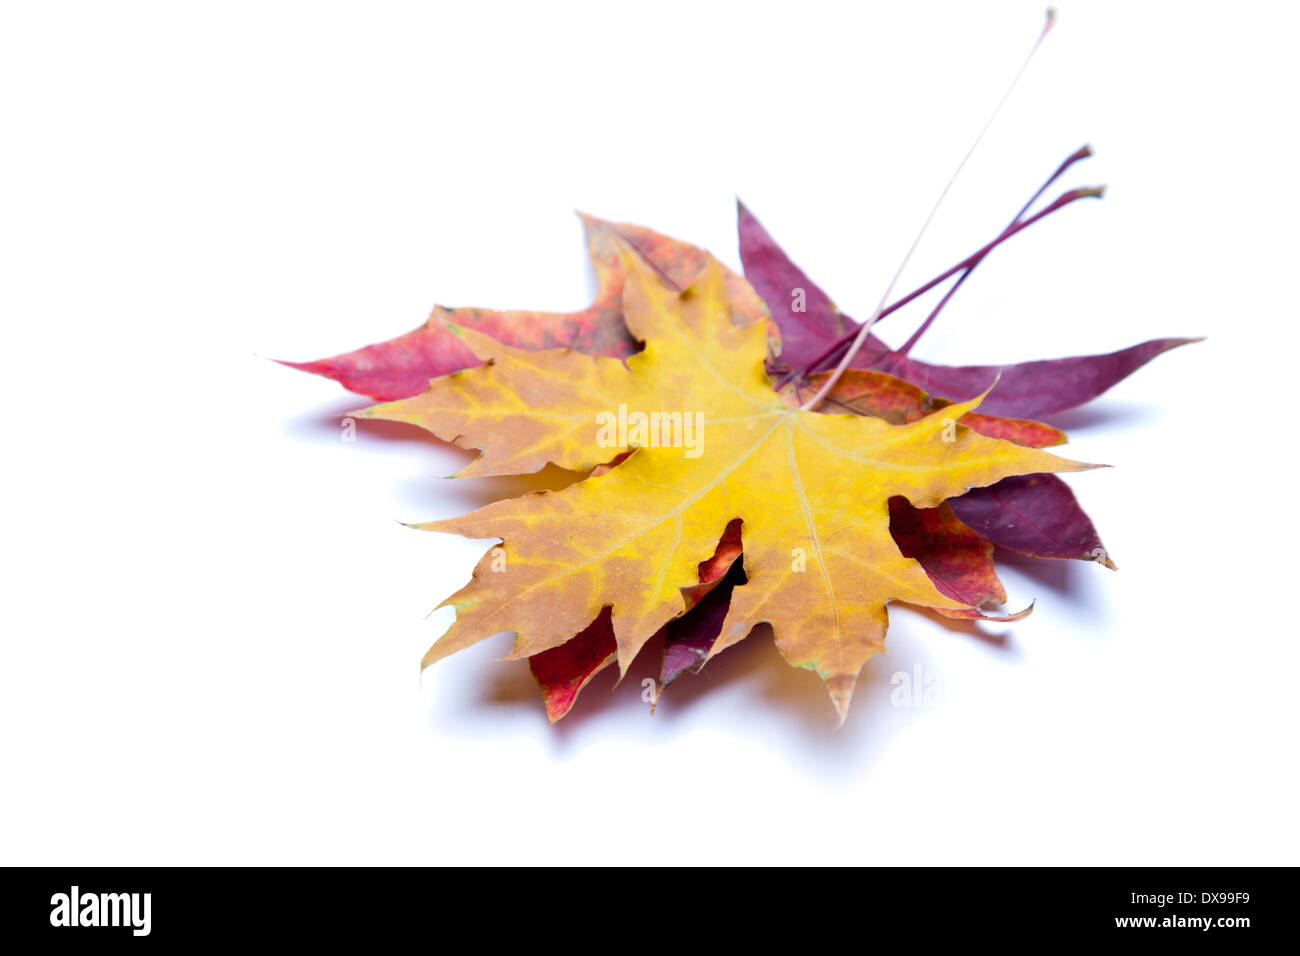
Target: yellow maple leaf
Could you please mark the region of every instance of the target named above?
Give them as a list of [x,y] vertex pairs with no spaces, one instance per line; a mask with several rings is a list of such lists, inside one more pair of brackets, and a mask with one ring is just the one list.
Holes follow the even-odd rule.
[[624,316],[645,349],[624,361],[563,350],[533,351],[510,348],[470,329],[451,328],[487,364],[433,380],[426,393],[357,413],[417,424],[448,440],[483,452],[461,475],[502,475],[537,471],[548,463],[583,472],[634,449],[618,466],[564,489],[496,502],[469,514],[416,527],[503,541],[479,563],[469,584],[443,603],[455,607],[457,620],[424,657],[423,667],[502,631],[516,632],[510,659],[528,657],[570,640],[610,605],[621,673],[660,626],[685,612],[682,589],[698,583],[698,564],[712,555],[729,521],[741,519],[746,583],[733,589],[729,612],[710,656],[741,640],[760,622],[771,623],[780,652],[791,664],[820,673],[843,720],[857,675],[868,658],[883,647],[890,600],[949,610],[963,607],[939,593],[917,562],[901,555],[890,534],[888,500],[898,494],[922,509],[1011,475],[1094,468],[977,433],[958,422],[980,399],[948,406],[913,423],[895,426],[880,419],[794,410],[775,393],[764,367],[769,327],[762,321],[734,325],[722,269],[714,259],[685,293],[666,288],[635,254],[625,252]]

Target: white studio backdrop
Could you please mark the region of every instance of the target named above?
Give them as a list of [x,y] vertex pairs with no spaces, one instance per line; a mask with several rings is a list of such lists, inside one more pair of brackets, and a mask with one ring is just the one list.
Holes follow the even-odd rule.
[[[418,659],[451,619],[435,605],[466,581],[484,545],[401,526],[468,510],[528,481],[445,481],[469,456],[409,429],[360,426],[354,443],[340,441],[339,416],[367,401],[268,360],[321,358],[410,330],[437,304],[566,310],[582,307],[595,289],[574,210],[642,224],[708,248],[737,268],[734,201],[741,196],[798,263],[850,313],[868,315],[931,204],[1032,42],[1043,13],[1041,4],[4,4],[0,32],[0,242],[6,414],[0,862],[33,864],[590,862],[1248,864],[1297,862],[1294,547],[1296,255],[1294,6],[1283,4],[1062,3],[1056,28],[950,195],[902,281],[908,289],[990,239],[1061,159],[1087,141],[1098,153],[1061,184],[1109,183],[1108,197],[1062,211],[989,257],[917,351],[930,361],[998,363],[1106,351],[1164,335],[1210,336],[1160,358],[1083,410],[1058,417],[1073,457],[1117,466],[1069,478],[1121,570],[1010,559],[1000,565],[1012,606],[1038,605],[1020,624],[957,628],[903,607],[893,610],[888,655],[869,662],[842,730],[816,676],[789,668],[760,635],[671,688],[652,719],[639,691],[656,662],[642,656],[621,686],[601,674],[562,723],[550,728],[525,663],[497,663],[510,641],[501,635],[418,676]],[[890,701],[900,673],[933,689],[919,708]],[[920,303],[880,326],[897,343],[926,315]]]

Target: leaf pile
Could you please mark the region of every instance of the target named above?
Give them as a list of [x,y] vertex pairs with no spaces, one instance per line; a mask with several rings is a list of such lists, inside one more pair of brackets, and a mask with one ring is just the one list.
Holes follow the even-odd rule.
[[[994,569],[994,546],[1036,557],[1112,563],[1092,523],[1058,473],[1092,468],[1042,450],[1066,442],[1065,433],[1036,419],[1088,402],[1155,356],[1192,339],[1161,339],[1105,354],[995,367],[930,365],[909,357],[913,339],[896,351],[872,334],[817,410],[802,410],[859,329],[789,258],[743,205],[738,219],[744,279],[701,250],[641,227],[582,217],[600,288],[591,307],[571,314],[436,308],[424,326],[394,340],[297,366],[382,402],[356,415],[411,423],[480,454],[460,475],[524,475],[553,464],[585,476],[565,489],[498,501],[465,516],[416,527],[500,541],[482,558],[469,584],[446,600],[457,620],[425,655],[424,666],[504,630],[515,633],[510,659],[528,658],[552,721],[565,715],[594,674],[616,662],[623,675],[648,641],[663,639],[657,692],[767,623],[788,663],[820,674],[842,721],[862,665],[884,645],[889,602],[904,602],[956,618],[1014,620],[1029,612],[998,612],[1007,597]],[[997,240],[949,272],[960,283],[991,249],[1034,220],[1022,213]],[[638,414],[663,428],[637,428]]]

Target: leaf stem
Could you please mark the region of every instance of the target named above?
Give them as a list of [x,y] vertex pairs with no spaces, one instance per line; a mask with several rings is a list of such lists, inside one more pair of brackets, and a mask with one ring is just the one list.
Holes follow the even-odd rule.
[[1017,72],[943,189],[890,281],[875,310],[861,326],[835,370],[811,399],[799,407],[800,411],[813,411],[834,387],[866,340],[871,328],[883,313],[897,283],[934,217],[954,183],[977,148],[1028,67],[1038,49],[1052,28],[1055,17],[1055,11],[1049,7],[1044,26]]
[[[1086,144],[1060,164],[1056,170],[1025,204],[998,237],[1002,239],[1020,220],[1047,190],[1055,182],[1076,163],[1093,155],[1090,146]],[[983,256],[968,265],[952,286],[944,295],[921,325],[896,353],[900,355],[906,355],[930,326],[956,292],[985,257]]]
[[[1039,212],[1016,223],[1014,227],[1004,230],[999,236],[926,283],[894,302],[877,317],[877,321],[906,305],[964,269],[968,269],[980,261],[999,245],[1050,214],[1081,198],[1100,197],[1105,187],[1094,186],[1067,191]],[[835,357],[859,334],[860,330],[855,328],[846,333],[828,346],[800,372],[791,370],[778,385],[778,389],[797,377],[806,377],[819,370],[819,366]]]

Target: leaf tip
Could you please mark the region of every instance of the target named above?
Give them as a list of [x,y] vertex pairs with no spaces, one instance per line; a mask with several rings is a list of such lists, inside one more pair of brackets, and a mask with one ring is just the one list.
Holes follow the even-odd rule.
[[1008,623],[1017,622],[1026,618],[1032,613],[1036,605],[1036,598],[1030,601],[1029,605],[1020,611],[1007,614],[995,614],[993,615],[981,614],[975,620],[982,620],[993,623]]
[[1118,571],[1118,566],[1114,563],[1109,554],[1108,550],[1104,547],[1099,546],[1093,549],[1085,557],[1113,571]]
[[855,676],[842,674],[826,678],[826,685],[837,714],[836,729],[842,727],[846,720],[856,681]]

